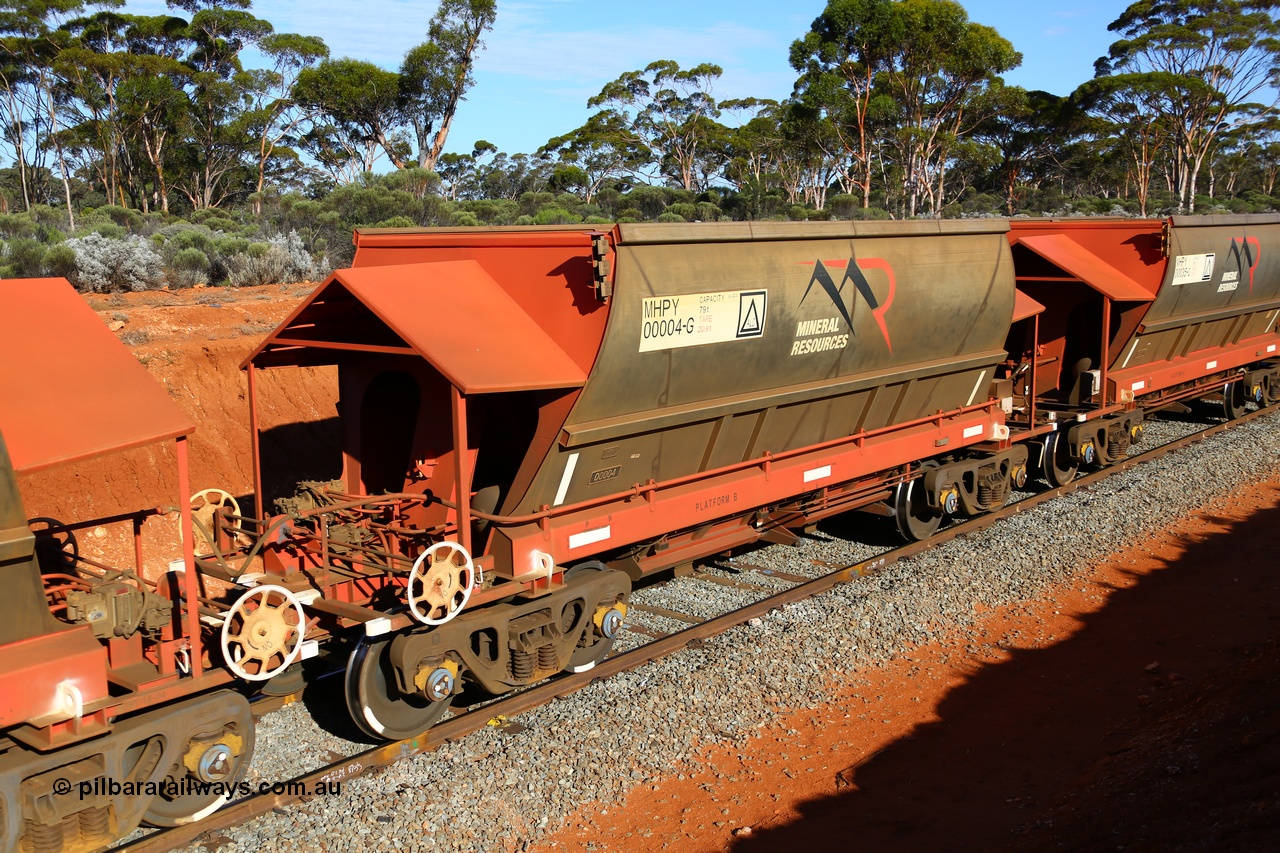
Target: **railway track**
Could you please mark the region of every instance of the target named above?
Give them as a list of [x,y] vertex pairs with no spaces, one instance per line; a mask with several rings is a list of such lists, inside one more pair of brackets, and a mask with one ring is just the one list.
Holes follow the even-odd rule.
[[[1121,472],[1280,410],[1279,404],[1224,423],[1215,424],[1134,455],[1110,467],[1080,477],[1064,486],[1032,494],[991,513],[944,528],[927,541],[888,548],[873,556],[810,578],[774,569],[762,568],[740,559],[731,565],[735,571],[756,571],[789,586],[775,593],[760,584],[708,574],[696,574],[697,580],[751,594],[769,593],[742,607],[707,618],[671,608],[636,603],[631,608],[665,623],[685,626],[669,633],[628,622],[629,630],[648,639],[639,646],[613,655],[586,673],[568,674],[458,713],[419,736],[366,749],[300,775],[278,786],[282,791],[244,797],[229,804],[197,824],[156,831],[111,849],[115,853],[155,853],[181,848],[204,834],[228,828],[304,799],[322,783],[345,782],[408,757],[433,751],[441,746],[583,689],[594,681],[634,669],[763,616],[777,608],[806,599],[963,536],[974,534],[1002,519],[1021,513]],[[263,715],[300,699],[300,693],[282,697],[267,697],[254,703],[254,715]]]

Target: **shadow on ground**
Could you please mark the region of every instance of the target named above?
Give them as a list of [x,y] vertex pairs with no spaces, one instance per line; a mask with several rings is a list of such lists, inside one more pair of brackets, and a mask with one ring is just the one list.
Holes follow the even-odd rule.
[[951,690],[936,710],[940,718],[837,775],[837,794],[804,803],[799,821],[759,830],[733,843],[735,853],[783,850],[1271,850],[1280,836],[1280,665],[1275,634],[1280,625],[1280,558],[1274,545],[1280,524],[1279,487],[1272,487],[1270,506],[1217,535],[1188,537],[1180,557],[1114,591],[1103,609],[1088,616],[1074,636],[1049,647],[1016,650],[1006,662],[978,666],[969,678]]

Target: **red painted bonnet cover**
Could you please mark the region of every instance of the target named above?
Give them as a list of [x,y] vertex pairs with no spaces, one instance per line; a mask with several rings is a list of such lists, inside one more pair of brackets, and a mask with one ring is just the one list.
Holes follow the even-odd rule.
[[17,279],[0,281],[0,427],[15,469],[21,474],[191,434],[194,424],[65,279]]

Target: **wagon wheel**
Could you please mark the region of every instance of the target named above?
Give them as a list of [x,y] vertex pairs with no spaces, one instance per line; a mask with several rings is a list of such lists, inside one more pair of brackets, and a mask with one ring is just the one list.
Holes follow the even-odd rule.
[[[231,719],[209,732],[193,732],[188,735],[184,751],[169,770],[162,781],[173,783],[163,787],[172,793],[161,793],[153,798],[142,818],[145,823],[158,827],[174,827],[200,821],[228,802],[251,762],[255,743],[253,726]],[[125,767],[133,766],[128,776],[144,779],[152,772],[160,753],[158,739],[149,739],[130,748],[125,755]],[[210,786],[217,782],[217,789],[200,791],[200,784]],[[247,719],[247,700],[243,700]]]
[[475,566],[467,550],[460,544],[448,540],[432,545],[417,558],[410,573],[406,590],[407,599],[411,613],[419,621],[428,625],[441,625],[449,621],[466,607],[475,582]]
[[[928,506],[928,502],[921,482],[923,475],[899,484],[894,491],[894,517],[898,532],[907,541],[924,541],[931,537],[940,527],[943,519],[942,513]],[[922,472],[939,466],[934,460],[926,460],[920,464]]]
[[233,604],[222,626],[221,642],[224,662],[235,675],[249,681],[266,681],[284,672],[301,654],[306,622],[301,602],[294,593],[282,587],[268,584],[250,589]]
[[29,520],[28,524],[36,538],[36,546],[41,568],[45,571],[68,570],[74,567],[79,558],[78,542],[73,530],[57,519],[45,517],[37,517]]
[[1224,384],[1223,391],[1223,415],[1228,420],[1234,420],[1246,413],[1246,390],[1242,381],[1234,380]]
[[375,739],[402,740],[422,733],[439,721],[451,704],[452,695],[436,700],[415,694],[408,694],[400,692],[389,657],[391,640],[387,638],[361,638],[350,655],[344,681],[346,703],[353,721],[362,732]]
[[[578,598],[570,601],[561,614],[561,628],[564,633],[569,633],[582,629],[581,637],[564,670],[568,672],[582,672],[590,670],[606,658],[613,646],[617,631],[621,626],[621,618],[614,617],[598,626],[594,620],[595,612],[588,610],[585,599]],[[606,566],[598,561],[590,561],[577,565],[564,573],[564,582],[569,585],[574,578],[606,570]],[[603,602],[598,610],[619,602]],[[627,596],[623,595],[620,600],[624,603]],[[619,611],[611,608],[606,613]]]
[[213,548],[215,544],[211,539],[214,534],[215,516],[225,507],[230,508],[233,519],[227,519],[227,524],[238,534],[241,530],[242,523],[240,519],[241,511],[239,504],[229,492],[216,488],[208,488],[192,494],[190,498],[191,513],[194,521],[199,522],[195,527],[196,535],[202,539],[206,547]]
[[1069,443],[1060,431],[1055,431],[1048,436],[1044,443],[1041,467],[1045,481],[1052,487],[1057,488],[1065,485],[1074,480],[1079,470],[1078,463],[1072,463],[1069,454]]

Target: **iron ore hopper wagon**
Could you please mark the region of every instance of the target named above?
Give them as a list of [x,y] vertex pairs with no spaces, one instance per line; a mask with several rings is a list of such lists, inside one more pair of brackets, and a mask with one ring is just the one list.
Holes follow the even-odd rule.
[[[440,715],[465,676],[491,691],[502,692],[564,670],[590,668],[610,650],[633,580],[759,540],[784,541],[826,516],[873,503],[897,514],[905,534],[923,539],[949,511],[977,512],[1002,503],[1012,483],[1026,477],[1027,448],[1011,442],[997,385],[1016,292],[1005,222],[824,225],[623,226],[608,232],[580,229],[359,232],[354,266],[334,274],[245,360],[253,402],[258,371],[305,365],[337,365],[341,402],[343,475],[333,484],[306,484],[266,525],[262,572],[325,619],[320,630],[362,632],[348,670],[348,700],[355,720],[374,736],[401,737],[420,732]],[[249,561],[202,561],[203,570],[234,580]],[[930,489],[914,485],[926,470]]]
[[[168,827],[200,819],[227,801],[253,756],[254,730],[249,701],[223,665],[205,619],[224,619],[229,604],[206,599],[193,567],[193,526],[188,508],[187,442],[195,426],[64,279],[0,281],[0,622],[0,851],[88,851],[102,848],[143,822]],[[176,467],[176,493],[146,495],[156,504],[105,518],[61,522],[26,518],[17,477],[59,468],[72,469],[85,460],[171,444]],[[76,533],[120,526],[133,541],[133,567],[105,563],[79,550]],[[144,570],[143,532],[145,527],[165,524],[164,516],[178,516],[176,551],[168,572],[150,578]],[[109,496],[110,484],[99,484],[100,497]]]

